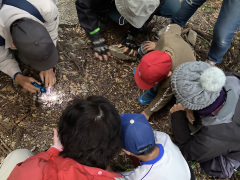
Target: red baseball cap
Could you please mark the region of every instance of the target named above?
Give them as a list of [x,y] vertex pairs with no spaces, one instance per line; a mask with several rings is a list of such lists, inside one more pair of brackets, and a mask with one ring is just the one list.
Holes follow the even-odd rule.
[[161,81],[167,77],[171,69],[172,63],[172,61],[167,52],[161,51],[156,50],[148,53],[142,58],[140,63],[136,69],[134,77],[135,77],[135,81],[139,88],[145,90],[147,90],[153,87],[153,86]]

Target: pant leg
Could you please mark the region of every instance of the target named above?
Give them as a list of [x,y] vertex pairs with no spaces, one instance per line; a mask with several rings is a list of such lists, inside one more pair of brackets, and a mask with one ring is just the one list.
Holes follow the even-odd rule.
[[111,7],[111,11],[110,9],[107,13],[106,11],[106,16],[114,22],[122,24],[127,24],[128,22],[125,18],[124,20],[124,16],[123,18],[122,16],[118,11],[116,8],[115,4],[114,6]]
[[240,24],[240,0],[223,0],[223,3],[217,20],[214,27],[212,44],[211,45],[209,52],[207,55],[208,59],[217,63],[221,63],[222,59],[222,58],[226,53],[230,46],[235,33],[238,29]]
[[180,0],[165,0],[163,5],[161,6],[160,11],[160,15],[167,18],[171,18],[175,17],[181,6]]
[[172,23],[178,24],[178,25],[182,27],[183,26],[184,26],[191,17],[196,11],[206,0],[183,0],[182,4],[181,2],[181,7],[178,11],[175,17],[172,19]]
[[12,151],[4,160],[0,168],[0,179],[2,180],[6,180],[11,173],[15,166],[19,163],[24,161],[28,158],[34,155],[33,154],[33,153],[27,149],[19,149]]

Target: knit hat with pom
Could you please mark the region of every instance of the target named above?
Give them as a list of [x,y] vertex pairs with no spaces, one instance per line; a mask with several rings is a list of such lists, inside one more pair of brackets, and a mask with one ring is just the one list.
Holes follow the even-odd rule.
[[199,110],[204,108],[212,104],[218,97],[224,85],[225,85],[226,77],[224,73],[221,69],[212,66],[202,61],[196,62],[188,62],[180,65],[173,73],[171,77],[171,86],[174,93],[176,97],[178,103],[180,103],[187,108],[193,110]]

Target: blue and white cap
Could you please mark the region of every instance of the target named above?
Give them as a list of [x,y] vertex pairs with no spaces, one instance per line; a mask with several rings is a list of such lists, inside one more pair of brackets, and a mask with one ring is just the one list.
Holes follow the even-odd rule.
[[123,148],[130,152],[134,154],[140,154],[146,151],[152,147],[155,143],[155,140],[153,131],[151,126],[146,118],[143,114],[127,113],[120,115],[121,119],[121,134],[122,138]]

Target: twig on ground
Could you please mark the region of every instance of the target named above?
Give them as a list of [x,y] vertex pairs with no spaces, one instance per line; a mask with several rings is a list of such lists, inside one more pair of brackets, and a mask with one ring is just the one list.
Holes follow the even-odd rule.
[[28,110],[28,112],[18,119],[15,123],[17,125],[25,118],[29,115],[30,112]]

